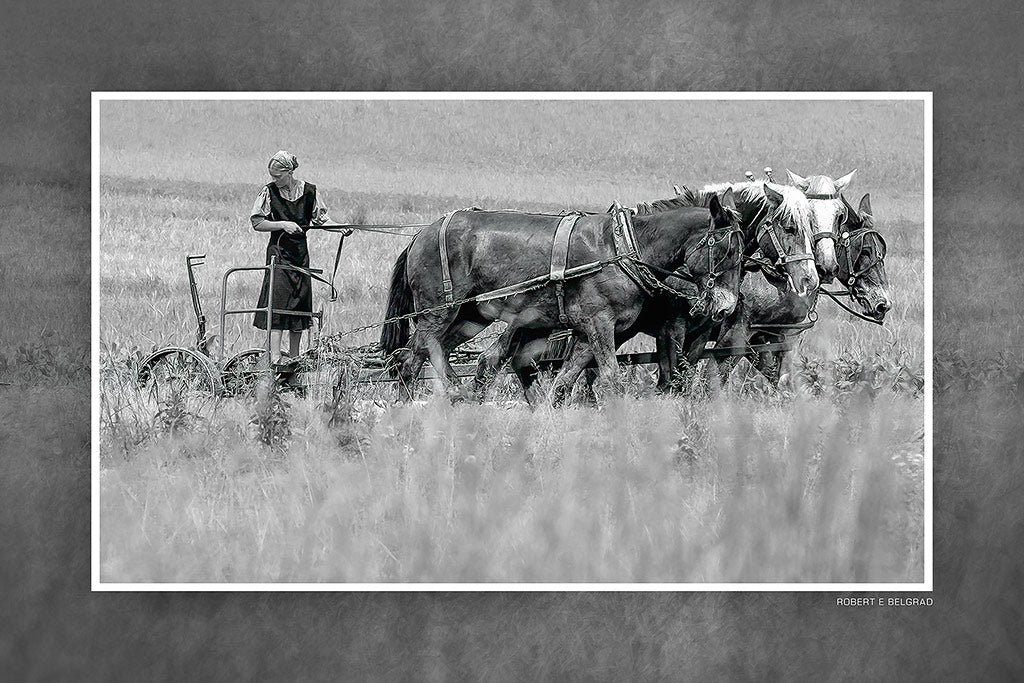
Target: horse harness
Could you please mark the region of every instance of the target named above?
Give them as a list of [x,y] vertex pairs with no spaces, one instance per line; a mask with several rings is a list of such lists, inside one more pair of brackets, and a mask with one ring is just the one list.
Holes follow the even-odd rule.
[[[621,207],[616,201],[611,211],[614,225],[613,234],[614,258],[568,268],[568,253],[571,237],[577,222],[586,213],[577,211],[561,214],[553,234],[549,274],[472,297],[473,302],[481,302],[520,294],[550,283],[554,284],[559,313],[559,322],[564,325],[569,322],[564,303],[564,280],[576,278],[598,271],[608,264],[615,263],[649,296],[661,294],[693,301],[707,296],[721,272],[717,270],[723,263],[714,264],[713,248],[717,235],[724,233],[729,240],[735,234],[742,243],[742,231],[732,227],[715,230],[710,222],[707,235],[698,242],[698,248],[706,244],[708,251],[709,274],[706,284],[707,290],[702,294],[688,271],[669,271],[643,261],[636,239],[631,218],[634,210]],[[438,234],[438,247],[442,276],[442,291],[445,308],[455,305],[447,244],[447,232],[454,215],[460,212],[479,210],[473,207],[449,212],[442,219]],[[683,281],[684,287],[670,287],[654,276],[655,272],[667,277],[673,277]]]
[[[840,200],[840,192],[833,193],[805,193],[805,197],[810,200]],[[835,232],[830,230],[813,233],[811,236],[812,244],[816,246],[820,240],[830,238],[835,239]],[[846,207],[840,207],[843,209],[845,219],[847,212]]]
[[[849,275],[844,284],[851,288],[860,277],[884,261],[885,249],[885,242],[880,233],[869,227],[861,227],[851,231],[843,232],[838,243],[845,255],[845,259]],[[878,237],[882,248],[867,265],[859,269],[855,269],[856,262],[865,249],[865,239],[872,234]]]
[[[777,209],[767,209],[764,216],[760,219],[755,230],[755,241],[759,249],[764,236],[768,236],[779,258],[773,262],[764,257],[746,256],[747,260],[755,264],[768,274],[780,279],[785,279],[789,275],[782,270],[787,264],[806,260],[814,260],[813,253],[809,252],[798,253],[793,255],[787,254],[778,236],[775,224]],[[762,255],[765,249],[761,249]]]
[[449,264],[446,235],[451,220],[458,211],[453,211],[444,216],[440,227],[438,236],[440,261],[442,270],[442,287],[445,304],[451,307],[454,303],[453,294],[453,288]]
[[568,252],[571,235],[578,220],[583,214],[579,212],[573,212],[562,217],[557,224],[552,243],[549,278],[554,283],[559,314],[559,322],[564,325],[569,322],[564,305],[564,286],[565,274],[568,263]]
[[[708,259],[708,275],[703,292],[685,265],[680,269],[670,271],[643,261],[633,230],[632,219],[635,210],[621,207],[616,200],[611,210],[614,224],[613,234],[616,254],[622,257],[618,264],[625,274],[636,283],[647,296],[655,297],[659,294],[674,299],[683,299],[691,303],[700,302],[709,297],[717,279],[728,268],[722,269],[724,259],[718,263],[714,262],[713,248],[720,234],[730,241],[735,234],[742,254],[742,230],[732,227],[714,229],[714,218],[710,218],[707,232],[696,245],[698,249],[706,244]],[[683,281],[682,287],[670,286],[656,277],[655,273],[667,278],[671,277]]]
[[[881,321],[864,315],[843,303],[839,298],[844,296],[853,297],[853,286],[863,275],[884,262],[886,246],[884,239],[880,233],[869,227],[862,227],[842,233],[838,242],[837,248],[844,253],[848,276],[843,283],[847,287],[846,291],[835,292],[822,288],[821,290],[838,305],[852,315],[862,320],[876,324],[883,325]],[[868,235],[876,235],[881,245],[880,252],[875,255],[868,264],[859,269],[855,269],[855,264],[864,250],[864,243]]]

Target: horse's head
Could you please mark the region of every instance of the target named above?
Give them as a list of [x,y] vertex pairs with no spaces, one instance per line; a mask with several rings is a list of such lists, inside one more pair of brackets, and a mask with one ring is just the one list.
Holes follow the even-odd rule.
[[782,291],[789,290],[801,297],[810,297],[816,290],[820,282],[816,268],[811,243],[812,228],[809,201],[798,189],[764,183],[763,189],[768,205],[768,213],[757,229],[756,240],[762,254],[772,262],[773,271],[763,269],[766,278]]
[[880,233],[875,230],[869,194],[865,194],[856,210],[842,197],[847,217],[841,227],[837,246],[838,266],[838,278],[849,290],[852,297],[861,307],[865,315],[879,321],[883,320],[891,305],[888,280],[884,267],[886,244]]
[[835,180],[828,176],[818,175],[803,177],[787,170],[787,174],[792,185],[803,191],[810,203],[811,212],[812,241],[815,260],[821,281],[832,282],[838,270],[835,239],[839,232],[838,228],[845,218],[845,208],[840,196],[843,189],[849,186],[857,170],[855,170]]
[[712,197],[709,203],[710,218],[707,231],[696,236],[696,242],[687,251],[685,266],[698,288],[698,300],[694,307],[694,313],[708,317],[717,322],[724,320],[736,308],[742,271],[743,243],[743,234],[741,226],[741,215],[736,206],[732,189],[727,189],[724,193]]

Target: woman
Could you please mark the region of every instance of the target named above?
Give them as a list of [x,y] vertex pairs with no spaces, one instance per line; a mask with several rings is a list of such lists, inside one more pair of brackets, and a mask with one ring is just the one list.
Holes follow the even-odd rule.
[[[269,162],[268,169],[272,181],[262,189],[253,206],[251,213],[251,223],[255,231],[271,233],[266,253],[266,261],[268,266],[273,255],[280,262],[308,269],[310,264],[305,232],[309,226],[323,225],[329,221],[328,211],[314,185],[293,177],[299,162],[294,155],[282,150],[276,153]],[[274,275],[273,309],[308,314],[312,312],[311,276],[288,269],[278,269]],[[302,333],[312,325],[310,315],[293,315],[274,313],[270,321],[273,362],[280,362],[285,353],[281,348],[283,330],[289,331],[289,347],[287,355],[294,358],[299,355]],[[269,271],[265,274],[257,307],[267,307],[270,276]],[[255,314],[254,325],[261,329],[267,329],[266,312],[260,311]]]

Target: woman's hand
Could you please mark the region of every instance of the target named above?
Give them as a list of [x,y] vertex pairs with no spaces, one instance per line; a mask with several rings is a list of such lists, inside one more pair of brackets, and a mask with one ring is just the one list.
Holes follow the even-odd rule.
[[302,228],[294,222],[290,221],[280,221],[279,223],[280,227],[284,229],[287,233],[292,234],[298,234],[302,232]]

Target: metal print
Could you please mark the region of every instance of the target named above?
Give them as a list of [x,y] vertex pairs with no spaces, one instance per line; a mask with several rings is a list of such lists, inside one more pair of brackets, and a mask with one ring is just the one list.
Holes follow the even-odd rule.
[[608,94],[94,94],[94,589],[450,589],[927,590],[931,588],[930,405],[930,97],[919,94],[756,95]]

